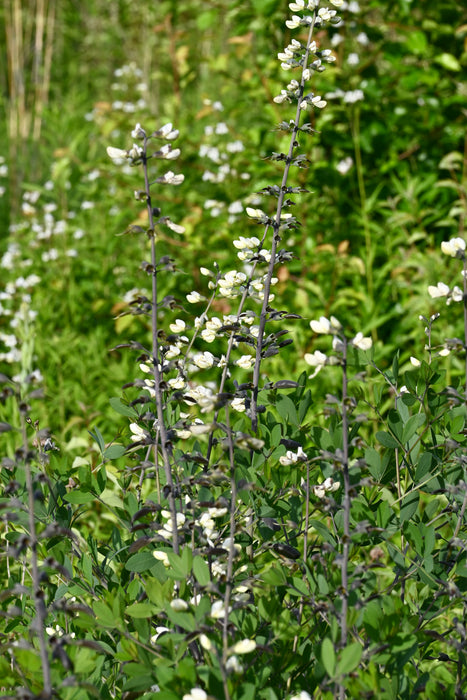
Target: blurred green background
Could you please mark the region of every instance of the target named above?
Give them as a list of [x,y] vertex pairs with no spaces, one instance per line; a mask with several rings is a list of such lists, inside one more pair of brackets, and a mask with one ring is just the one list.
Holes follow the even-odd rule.
[[[170,120],[180,131],[181,158],[170,167],[186,176],[182,187],[157,191],[155,205],[186,229],[185,235],[161,235],[159,250],[175,259],[179,274],[167,276],[162,292],[183,300],[185,294],[206,284],[198,269],[217,262],[223,271],[239,267],[231,241],[241,235],[259,235],[242,210],[251,202],[268,210],[272,202],[255,194],[265,186],[280,183],[281,166],[266,159],[286,146],[277,123],[293,117],[293,107],[272,102],[293,76],[283,71],[276,56],[298,34],[285,28],[289,5],[279,0],[130,2],[126,0],[69,2],[4,0],[0,8],[0,87],[0,249],[2,272],[0,307],[0,371],[11,377],[39,369],[46,399],[34,402],[32,414],[64,441],[98,423],[107,439],[114,437],[122,423],[107,403],[137,371],[134,355],[125,350],[108,351],[119,343],[147,339],[148,327],[141,315],[120,315],[136,290],[148,290],[151,282],[139,265],[148,256],[146,239],[121,235],[130,223],[145,223],[145,210],[132,193],[142,186],[140,171],[116,167],[106,155],[106,146],[130,147],[136,121],[150,131]],[[308,320],[333,313],[353,331],[373,335],[376,361],[384,367],[400,349],[403,362],[423,353],[424,331],[418,317],[439,309],[425,292],[429,284],[455,281],[456,266],[440,254],[440,241],[463,233],[466,207],[466,62],[467,12],[459,1],[383,2],[365,0],[343,4],[341,25],[316,33],[320,48],[332,48],[338,61],[316,77],[312,89],[329,101],[326,109],[307,117],[318,133],[302,138],[301,147],[310,167],[293,172],[294,182],[312,191],[296,197],[300,227],[283,245],[297,255],[288,267],[278,268],[277,306],[303,316],[291,329],[296,344],[268,364],[270,376],[295,378],[304,368],[303,354],[315,347]],[[461,317],[455,305],[443,310],[444,327],[439,339],[460,334]],[[1,420],[11,420],[12,403],[3,396]],[[225,303],[216,310],[230,312]]]

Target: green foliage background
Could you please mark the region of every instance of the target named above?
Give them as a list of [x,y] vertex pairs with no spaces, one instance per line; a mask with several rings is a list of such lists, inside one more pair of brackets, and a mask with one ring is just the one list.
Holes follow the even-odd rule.
[[[229,266],[227,242],[246,225],[241,219],[227,227],[226,207],[235,200],[245,201],[255,192],[274,181],[278,169],[263,159],[273,150],[280,151],[281,138],[273,126],[287,116],[271,99],[285,84],[275,54],[287,43],[290,33],[284,26],[288,3],[276,2],[189,2],[56,4],[49,100],[43,112],[40,139],[10,140],[6,130],[1,137],[9,170],[3,181],[6,191],[0,201],[2,248],[7,249],[9,224],[21,227],[11,238],[19,241],[23,259],[37,246],[34,267],[42,282],[33,293],[32,308],[38,309],[36,360],[46,377],[48,400],[47,422],[55,432],[95,410],[108,429],[107,394],[129,375],[128,360],[119,354],[107,355],[123,327],[111,319],[125,291],[143,285],[142,274],[136,271],[141,258],[140,241],[117,237],[134,217],[131,177],[116,182],[105,154],[107,144],[127,145],[135,120],[157,124],[172,120],[182,132],[185,184],[169,207],[187,227],[188,235],[167,248],[187,277],[177,278],[178,287],[198,282],[199,251],[209,251],[205,263],[215,260]],[[336,48],[338,66],[318,79],[317,94],[363,89],[365,100],[350,104],[332,98],[316,126],[320,132],[305,145],[311,166],[298,174],[299,183],[312,189],[314,195],[301,197],[302,225],[292,242],[298,257],[281,282],[284,304],[306,318],[331,311],[380,342],[378,356],[391,358],[397,348],[407,357],[421,348],[424,333],[416,318],[431,311],[423,293],[439,265],[437,250],[442,239],[456,234],[463,225],[452,209],[460,194],[450,172],[439,165],[452,151],[464,152],[465,130],[465,17],[460,3],[361,3],[358,12],[347,12],[344,27],[329,32],[344,37]],[[41,221],[41,209],[48,201],[58,204],[53,218],[68,220],[67,245],[78,227],[86,232],[77,245],[78,257],[41,263],[40,254],[57,241],[38,242],[30,226],[35,216],[20,217],[21,192],[40,187],[51,178],[55,188],[38,199],[37,218]],[[230,135],[216,138],[221,150],[229,140],[240,139],[246,150],[230,155],[231,167],[248,174],[249,181],[230,175],[217,184],[201,181],[208,159],[199,157],[199,145],[208,141],[203,131],[216,117],[226,122]],[[23,77],[30,111],[34,112],[31,78],[33,56],[25,50]],[[9,100],[7,73],[2,73],[2,124],[17,106]],[[205,207],[206,198],[224,203],[223,214],[213,218]],[[306,327],[296,331],[299,354],[310,345]],[[335,166],[346,157],[353,157],[354,167],[343,177]],[[221,101],[224,111],[216,113],[204,101]],[[350,67],[347,58],[357,52],[358,64]],[[366,46],[357,42],[362,32],[369,38]],[[90,182],[87,176],[97,169],[100,175]],[[82,202],[91,202],[94,209],[82,210]],[[1,8],[7,25],[8,2]],[[122,78],[113,73],[126,66]],[[6,44],[0,49],[6,65]],[[323,45],[333,37],[320,36]]]

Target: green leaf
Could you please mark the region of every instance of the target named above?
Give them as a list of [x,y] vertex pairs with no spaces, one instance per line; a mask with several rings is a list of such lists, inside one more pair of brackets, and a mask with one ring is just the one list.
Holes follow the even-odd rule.
[[117,444],[113,444],[104,450],[103,455],[104,459],[113,460],[117,459],[121,457],[126,453],[126,449],[123,445]]
[[102,601],[97,600],[93,603],[92,607],[95,614],[100,623],[106,627],[115,627],[115,616],[111,608]]
[[400,447],[399,442],[389,433],[385,431],[377,431],[376,434],[376,439],[384,446],[388,448],[393,449]]
[[290,424],[294,426],[298,426],[298,420],[297,411],[295,405],[289,396],[283,395],[279,395],[277,398],[276,407],[279,413],[279,414],[286,424]]
[[411,518],[417,510],[420,498],[418,490],[410,493],[402,499],[400,514],[400,519],[401,523],[402,523]]
[[333,643],[327,636],[323,641],[321,647],[321,659],[326,672],[331,679],[335,676],[336,666],[336,657]]
[[110,489],[105,489],[100,495],[100,500],[106,505],[111,508],[124,508],[123,503],[120,497],[114,492]]
[[272,586],[279,586],[286,585],[287,581],[283,568],[275,565],[271,565],[271,567],[261,573],[261,579],[266,583]]
[[365,459],[366,463],[371,475],[377,480],[378,480],[383,476],[385,469],[383,466],[380,454],[374,448],[370,447],[365,450]]
[[131,572],[139,573],[150,570],[156,563],[156,559],[153,557],[151,552],[143,551],[145,552],[139,552],[131,556],[128,560],[125,565],[125,569]]
[[433,458],[432,454],[428,452],[423,452],[419,458],[417,466],[415,470],[414,479],[415,483],[417,484],[422,481],[423,477],[430,473],[431,467],[433,463]]
[[[391,409],[388,415],[388,424],[391,432],[397,440],[402,441],[403,426],[403,418],[397,410]],[[404,404],[402,409],[407,410]]]
[[200,556],[195,556],[193,560],[193,571],[196,579],[200,585],[205,586],[209,584],[211,579],[210,574],[209,567],[206,561]]
[[157,608],[151,604],[147,603],[135,603],[126,607],[125,612],[132,617],[137,618],[150,618],[157,612]]
[[425,423],[426,419],[425,415],[422,413],[413,415],[409,418],[403,429],[402,438],[402,443],[407,443],[421,426]]
[[110,406],[119,414],[128,417],[136,419],[140,416],[134,408],[123,403],[121,399],[117,397],[113,397],[109,399]]
[[105,442],[103,437],[99,429],[100,428],[95,427],[94,432],[94,434],[92,431],[88,431],[90,435],[97,444],[101,453],[103,453],[105,449]]
[[336,545],[336,541],[329,528],[323,523],[319,521],[314,519],[310,519],[309,524],[310,528],[314,528],[319,535],[327,542],[334,546]]
[[337,668],[337,673],[340,675],[346,675],[358,667],[362,656],[362,647],[357,641],[345,647],[340,653]]
[[88,492],[78,491],[71,491],[62,497],[68,502],[74,504],[81,504],[90,503],[94,501],[95,497],[92,493]]

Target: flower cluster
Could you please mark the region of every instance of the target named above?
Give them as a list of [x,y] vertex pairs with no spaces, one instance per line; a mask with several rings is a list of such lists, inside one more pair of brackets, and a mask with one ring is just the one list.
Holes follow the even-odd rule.
[[[428,285],[428,294],[434,299],[443,297],[446,298],[446,304],[449,305],[453,302],[460,302],[464,300],[464,292],[459,286],[455,285],[452,288],[443,282],[439,282],[435,285]],[[465,277],[466,273],[465,264],[466,257],[465,253],[466,249],[466,244],[464,240],[458,236],[447,241],[442,242],[441,249],[444,254],[454,258],[460,259],[464,261],[464,270],[461,270],[465,285]]]
[[[333,316],[329,318],[322,316],[317,320],[312,320],[309,325],[315,334],[332,335],[332,350],[337,353],[342,353],[345,347],[349,346],[362,351],[367,351],[371,349],[372,345],[372,339],[363,335],[360,331],[351,340],[347,339],[343,333],[342,324]],[[304,357],[307,364],[314,368],[314,372],[309,376],[312,378],[316,376],[324,366],[334,364],[339,364],[339,359],[335,356],[329,356],[318,350],[312,353],[306,353]]]
[[340,487],[340,482],[334,480],[329,476],[323,483],[313,486],[313,493],[317,498],[322,499],[326,496],[326,493],[331,493],[337,491]]

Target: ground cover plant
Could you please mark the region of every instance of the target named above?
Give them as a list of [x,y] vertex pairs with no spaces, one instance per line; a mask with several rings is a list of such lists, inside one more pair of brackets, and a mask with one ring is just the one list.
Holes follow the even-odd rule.
[[[224,698],[465,697],[466,680],[466,533],[467,272],[465,250],[465,135],[461,120],[463,85],[458,76],[464,56],[451,45],[463,37],[460,11],[452,3],[425,20],[405,3],[387,10],[378,4],[299,2],[284,5],[257,1],[253,30],[242,3],[211,5],[199,14],[196,2],[165,3],[147,15],[142,36],[123,2],[115,11],[128,29],[119,36],[133,62],[112,66],[114,102],[99,100],[46,164],[39,184],[27,180],[21,154],[30,134],[40,163],[39,129],[56,138],[59,115],[40,90],[29,120],[26,102],[21,104],[24,131],[1,170],[22,215],[13,214],[1,264],[9,279],[2,293],[2,559],[0,687],[4,698]],[[225,54],[215,30],[220,13],[232,29]],[[222,88],[232,57],[238,62],[238,85]],[[110,17],[84,13],[80,20],[99,31]],[[155,35],[167,51],[151,75]],[[180,29],[192,25],[205,32],[201,45]],[[385,126],[393,89],[398,97],[390,132]],[[272,59],[266,23],[277,21]],[[164,95],[170,119],[156,119]],[[185,99],[197,104],[190,120],[182,108]],[[244,115],[261,101],[255,123]],[[7,2],[3,16],[20,20]],[[215,91],[197,97],[196,84]]]

